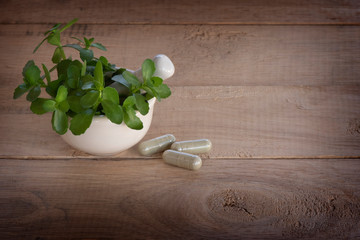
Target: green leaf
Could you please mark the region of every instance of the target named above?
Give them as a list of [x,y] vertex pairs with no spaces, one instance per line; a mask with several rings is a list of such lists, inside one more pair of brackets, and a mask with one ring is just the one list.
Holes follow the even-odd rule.
[[110,121],[116,124],[121,124],[123,120],[123,111],[120,105],[116,104],[109,100],[103,100],[101,104],[102,104],[103,108],[103,111]]
[[134,110],[134,105],[136,105],[136,99],[134,96],[130,96],[126,98],[123,104],[124,110],[124,121],[129,128],[136,129],[138,130],[143,128],[143,125],[141,121],[136,115],[135,108]]
[[140,119],[136,116],[136,113],[134,109],[132,108],[127,108],[124,113],[124,121],[127,126],[132,129],[139,130],[143,128],[143,124]]
[[71,38],[75,39],[84,44],[86,43],[82,40],[76,37],[71,37]]
[[71,65],[74,65],[80,69],[82,69],[83,65],[79,60],[75,60],[71,62]]
[[94,54],[92,50],[86,49],[82,49],[80,52],[80,57],[82,60],[83,61],[88,61],[88,62],[92,60],[94,58]]
[[62,85],[62,86],[59,87],[57,93],[55,100],[55,101],[59,103],[65,100],[66,100],[68,93],[68,91],[66,87]]
[[96,81],[100,83],[102,86],[104,81],[103,72],[103,66],[101,62],[102,61],[98,61],[95,67],[94,73],[94,77]]
[[126,69],[124,68],[119,68],[118,70],[117,68],[113,74],[113,76],[117,75],[121,75],[122,73],[126,71]]
[[68,44],[63,46],[64,47],[70,47],[75,49],[79,51],[80,53],[80,57],[82,61],[85,61],[90,62],[94,57],[93,51],[88,49],[82,48],[80,45],[76,44]]
[[15,90],[13,95],[13,99],[17,99],[18,98],[28,91],[29,89],[29,88],[26,83],[22,83],[24,84],[20,84]]
[[56,30],[50,34],[47,38],[48,43],[52,45],[60,47],[61,46],[60,37],[60,32],[57,30]]
[[59,31],[62,32],[71,26],[79,20],[76,18],[72,20],[63,27],[63,28]]
[[47,83],[48,85],[51,81],[50,73],[47,68],[44,64],[42,64],[43,72],[44,70],[45,77],[47,81]]
[[71,95],[77,96],[81,97],[85,95],[87,91],[85,91],[80,89],[76,89],[71,91]]
[[86,73],[87,61],[85,60],[82,66],[81,71],[81,75],[82,77],[85,76]]
[[52,126],[55,131],[59,134],[61,135],[65,134],[68,128],[68,118],[66,114],[62,111],[58,109],[55,109],[55,110],[52,117]]
[[91,43],[92,42],[88,41],[90,40],[85,37],[84,38],[85,44],[85,48],[88,49],[90,47]]
[[24,78],[25,76],[26,78],[26,72],[28,69],[29,68],[32,66],[36,65],[35,64],[33,60],[29,60],[25,65],[23,68],[22,74]]
[[145,81],[150,80],[154,73],[156,69],[155,70],[155,65],[153,61],[150,59],[145,59],[142,65],[142,73],[144,82],[147,82]]
[[116,75],[112,77],[112,80],[121,84],[130,89],[131,85],[122,75]]
[[93,43],[92,42],[91,47],[94,47],[104,51],[107,51],[106,47],[104,46],[100,43]]
[[79,51],[80,52],[83,48],[78,44],[67,44],[62,47],[68,47],[73,48]]
[[62,25],[60,24],[55,24],[52,28],[44,33],[44,35],[50,34],[44,38],[36,47],[33,52],[34,54],[38,49],[45,41],[46,40],[48,40],[49,43],[53,45],[60,46],[60,32],[61,32],[66,29],[65,27],[61,30],[59,32],[58,28]]
[[103,100],[108,100],[112,102],[117,105],[119,105],[119,95],[116,89],[111,87],[106,87],[105,89],[104,87],[103,94]]
[[41,73],[39,68],[35,65],[30,65],[32,66],[27,67],[24,74],[25,80],[25,82],[32,86],[38,84],[40,77],[41,79],[40,73]]
[[38,114],[43,114],[48,112],[52,112],[55,111],[55,106],[56,102],[54,100],[48,99],[39,98],[32,102],[30,108],[33,113]]
[[44,111],[49,112],[51,112],[55,110],[55,108],[56,102],[50,99],[46,99],[48,100],[45,100],[43,104],[42,105],[42,106],[44,110]]
[[153,98],[154,96],[151,92],[147,92],[145,96],[146,100],[149,100]]
[[81,106],[85,108],[89,108],[93,106],[94,106],[97,101],[99,97],[100,93],[98,90],[92,90],[88,92],[83,96],[82,96],[80,100]]
[[61,25],[62,24],[58,23],[56,24],[49,30],[44,33],[44,35],[48,34],[48,33],[52,32],[60,27]]
[[40,86],[34,86],[29,92],[27,95],[26,99],[31,102],[35,101],[37,99],[41,92],[41,90]]
[[107,66],[109,62],[108,61],[104,56],[101,56],[99,59],[99,61],[101,61],[103,65],[103,66]]
[[159,77],[152,77],[151,80],[152,84],[156,87],[161,85],[163,81],[163,79]]
[[67,60],[62,60],[61,62],[57,64],[57,69],[58,77],[60,78],[61,75],[67,76],[67,70],[69,66],[72,62],[70,59],[65,59]]
[[103,87],[99,82],[95,81],[94,77],[90,75],[85,75],[85,76],[81,78],[81,80],[83,84],[81,88],[84,90],[93,89],[101,90]]
[[63,80],[60,77],[60,79],[52,81],[53,82],[50,82],[46,88],[46,92],[51,96],[55,98],[57,94],[58,89],[61,84]]
[[136,93],[134,95],[135,99],[135,103],[136,107],[142,115],[146,115],[149,111],[149,105],[144,96],[140,94]]
[[96,86],[94,82],[85,82],[81,87],[82,90],[87,90],[96,89]]
[[75,135],[80,135],[84,133],[90,126],[94,115],[94,111],[91,109],[87,109],[86,111],[79,113],[73,117],[70,123],[70,128],[71,132]]
[[57,109],[61,110],[61,111],[66,113],[70,108],[70,106],[67,100],[65,100],[63,101],[58,103],[57,105]]
[[78,87],[79,83],[79,81],[81,73],[81,69],[79,67],[74,64],[70,64],[67,70],[67,83],[70,87],[74,89]]
[[52,57],[52,62],[56,64],[60,62],[62,58],[62,51],[60,47],[57,47],[54,52],[53,56]]
[[81,80],[83,83],[90,82],[95,82],[95,81],[94,77],[89,74],[86,75],[81,78]]
[[84,111],[84,109],[81,104],[80,101],[81,97],[79,96],[68,96],[67,100],[69,104],[70,108],[70,110],[76,113],[80,113],[80,112]]
[[[161,101],[161,98],[157,92],[152,85],[151,87],[149,86],[142,86],[142,87],[147,93],[148,94],[156,97],[158,101]],[[150,82],[149,80],[148,84]]]
[[171,91],[167,85],[165,84],[161,84],[160,86],[156,87],[154,87],[155,90],[160,97],[161,98],[166,98],[170,96],[171,95]]
[[131,87],[132,91],[137,88],[139,88],[141,84],[140,82],[135,75],[128,71],[126,71],[122,73],[122,75],[126,81],[130,84],[130,89]]
[[136,101],[134,96],[128,96],[123,103],[123,107],[126,108],[132,108],[135,104]]
[[45,87],[46,85],[43,80],[41,76],[38,80],[38,85],[41,87]]

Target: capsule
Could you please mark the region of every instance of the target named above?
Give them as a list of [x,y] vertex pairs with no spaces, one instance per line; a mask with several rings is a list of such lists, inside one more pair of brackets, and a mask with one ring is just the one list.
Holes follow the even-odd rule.
[[180,152],[172,150],[166,150],[163,154],[162,156],[164,161],[169,164],[183,168],[193,170],[199,170],[202,165],[202,161],[200,157],[199,156],[183,152]]
[[199,139],[197,140],[192,140],[176,142],[171,145],[171,149],[174,150],[178,151],[183,152],[194,154],[206,153],[209,152],[212,146],[212,144],[210,140],[206,139]]
[[139,143],[138,149],[141,155],[148,156],[165,150],[170,148],[171,144],[175,142],[176,138],[171,134],[167,134],[156,138],[145,141],[140,144]]

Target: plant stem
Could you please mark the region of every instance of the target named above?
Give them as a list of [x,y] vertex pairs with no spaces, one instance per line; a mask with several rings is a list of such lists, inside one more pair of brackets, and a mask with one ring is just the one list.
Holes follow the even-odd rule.
[[57,68],[57,65],[56,65],[50,69],[49,72],[51,72]]
[[[56,69],[57,65],[53,66],[49,71],[50,72],[54,71]],[[41,79],[44,79],[45,77],[45,75],[43,75],[42,74]]]
[[59,46],[60,50],[63,60],[66,60],[66,56],[62,46]]

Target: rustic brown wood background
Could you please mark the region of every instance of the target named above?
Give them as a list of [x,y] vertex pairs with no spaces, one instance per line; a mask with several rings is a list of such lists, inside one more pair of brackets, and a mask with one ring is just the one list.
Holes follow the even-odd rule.
[[[0,239],[248,239],[360,239],[360,2],[355,0],[273,0],[233,0],[181,1],[159,0],[119,1],[12,0],[0,2],[0,112]],[[79,18],[79,24],[67,31],[64,36],[93,37],[108,48],[106,55],[112,63],[136,70],[144,59],[163,53],[173,59],[177,72],[168,82],[173,92],[172,97],[156,104],[153,122],[146,139],[172,132],[179,140],[209,138],[213,143],[213,151],[203,156],[203,168],[195,172],[169,166],[163,163],[159,155],[147,158],[141,157],[134,148],[110,158],[98,158],[75,150],[68,146],[51,130],[50,115],[36,116],[29,111],[29,104],[23,99],[12,101],[12,91],[21,81],[21,70],[27,60],[33,59],[38,63],[48,63],[52,48],[42,47],[34,56],[31,51],[42,38],[42,33],[55,23],[68,21],[75,17]]]

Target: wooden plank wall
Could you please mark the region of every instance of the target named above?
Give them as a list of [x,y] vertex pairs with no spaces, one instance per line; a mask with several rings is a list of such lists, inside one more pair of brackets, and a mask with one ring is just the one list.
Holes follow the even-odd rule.
[[[358,239],[360,235],[360,32],[360,1],[337,0],[333,1],[257,0],[190,1],[144,0],[103,1],[99,2],[77,1],[14,0],[1,2],[0,17],[0,113],[0,239],[317,239]],[[92,156],[69,147],[51,129],[49,116],[36,116],[29,111],[29,104],[23,99],[12,101],[12,91],[21,81],[21,69],[28,59],[34,59],[36,63],[48,63],[52,49],[43,46],[34,56],[31,51],[42,38],[42,33],[55,23],[68,21],[77,16],[80,22],[65,33],[65,41],[71,41],[70,36],[94,37],[109,49],[104,54],[112,63],[136,70],[144,59],[163,53],[173,59],[177,73],[167,81],[173,92],[171,98],[156,104],[153,122],[146,139],[172,132],[179,140],[209,138],[213,143],[212,152],[203,155],[203,166],[197,173],[165,165],[159,155],[143,159],[134,148],[113,157],[104,158]]]

